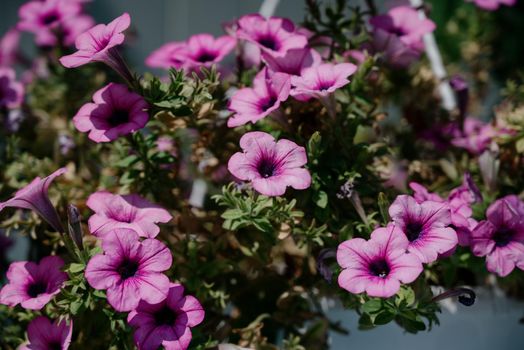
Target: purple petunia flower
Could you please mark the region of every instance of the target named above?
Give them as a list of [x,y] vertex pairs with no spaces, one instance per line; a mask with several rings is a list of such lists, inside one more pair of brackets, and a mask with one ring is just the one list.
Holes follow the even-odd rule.
[[524,271],[524,203],[514,195],[510,195],[497,200],[488,207],[486,214],[487,220],[482,221],[472,230],[471,237],[471,250],[475,256],[486,256],[486,264],[489,271],[497,274],[502,277],[506,276],[513,271],[516,266]]
[[269,134],[262,132],[250,132],[243,135],[240,141],[240,145],[244,152],[236,152],[230,159],[228,163],[228,169],[237,179],[248,181],[252,183],[254,189],[260,193],[269,196],[278,196],[284,194],[287,186],[290,186],[296,189],[305,189],[309,187],[311,183],[311,176],[307,169],[302,168],[307,162],[307,156],[304,148],[299,146],[293,142],[285,139],[275,142],[275,139]]
[[510,130],[497,128],[488,123],[485,123],[478,119],[471,117],[466,117],[464,123],[463,130],[456,128],[453,134],[453,138],[451,142],[454,146],[465,149],[475,155],[480,155],[486,150],[487,150],[491,142],[494,138],[506,135],[511,135],[512,133]]
[[254,80],[252,88],[243,88],[236,91],[230,100],[229,109],[235,113],[228,121],[227,126],[232,127],[243,125],[249,122],[254,123],[264,118],[277,110],[283,101],[287,100],[289,95],[291,86],[288,74],[276,73],[270,75],[268,70],[265,68],[257,74]]
[[27,331],[29,341],[17,349],[22,350],[57,350],[55,349],[66,350],[69,348],[71,341],[73,325],[73,321],[71,319],[68,324],[65,320],[52,322],[49,319],[43,316],[38,316],[30,322]]
[[89,218],[88,224],[90,232],[94,235],[102,238],[111,232],[116,228],[124,228],[134,230],[140,237],[152,238],[156,237],[160,231],[157,222],[165,223],[171,220],[172,218],[168,211],[135,194],[125,195],[115,195],[104,191],[100,191],[90,195],[87,201],[87,206],[96,213]]
[[270,71],[275,72],[285,73],[289,75],[300,76],[303,70],[303,69],[320,65],[322,59],[320,55],[316,50],[308,48],[300,48],[298,49],[290,49],[282,56],[273,56],[266,52],[262,52],[262,58]]
[[89,138],[97,143],[113,141],[121,136],[129,134],[142,128],[147,124],[149,117],[147,112],[148,104],[140,95],[131,91],[125,85],[119,84],[111,83],[96,92],[93,96],[93,103],[88,103],[81,107],[73,119],[73,123],[78,130],[82,132],[89,132]]
[[37,177],[29,184],[15,193],[14,197],[7,201],[0,203],[0,211],[7,207],[11,207],[34,210],[58,232],[64,232],[63,228],[57,213],[48,196],[48,187],[55,178],[63,174],[67,171],[65,168],[60,168],[46,178]]
[[128,318],[129,324],[136,329],[134,335],[135,342],[139,350],[156,350],[161,346],[167,350],[183,350],[187,349],[192,337],[191,328],[196,326],[203,321],[205,313],[199,301],[194,297],[188,295],[184,296],[184,288],[182,285],[171,283],[168,294],[165,300],[155,304],[151,304],[145,301],[141,301],[136,309],[129,313]]
[[0,67],[11,67],[17,62],[19,55],[20,32],[17,28],[13,28],[8,30],[0,40]]
[[390,297],[396,294],[400,288],[400,283],[411,283],[418,277],[423,270],[422,264],[417,255],[405,252],[410,243],[399,229],[394,224],[387,227],[375,229],[368,241],[361,238],[354,238],[341,243],[338,247],[337,254],[337,262],[343,269],[338,278],[339,286],[354,294],[365,292],[370,296],[377,297]]
[[393,221],[405,235],[409,242],[407,250],[412,253],[418,256],[423,263],[429,263],[437,260],[439,254],[443,254],[454,249],[458,242],[457,233],[450,227],[451,223],[450,209],[447,204],[433,201],[425,201],[419,204],[413,197],[406,195],[399,195],[389,208],[389,213]]
[[116,310],[122,312],[131,311],[137,307],[141,299],[153,304],[158,303],[166,298],[169,288],[169,278],[162,273],[169,269],[172,263],[172,256],[168,248],[161,242],[155,239],[147,239],[140,241],[139,235],[133,230],[119,228],[114,230],[106,235],[101,243],[105,254],[97,254],[88,262],[85,272],[85,276],[90,285],[97,290],[106,290],[108,303]]
[[492,11],[496,10],[498,9],[500,5],[513,6],[515,5],[517,0],[467,0],[470,2],[474,2],[476,6],[485,10]]
[[42,309],[55,295],[59,293],[63,284],[67,279],[67,274],[61,271],[64,262],[60,257],[54,256],[47,256],[42,259],[39,264],[33,262],[21,261],[12,263],[7,272],[7,278],[9,283],[0,290],[0,304],[11,306],[15,306],[19,303],[24,309],[38,310]]
[[16,75],[15,71],[11,68],[0,68],[0,108],[15,108],[20,106],[23,100],[24,96],[24,87],[21,82],[16,81]]
[[238,27],[236,32],[237,38],[245,40],[258,46],[263,51],[275,56],[279,56],[285,54],[288,50],[298,48],[303,48],[307,45],[308,41],[305,35],[297,33],[293,22],[287,19],[276,17],[271,17],[267,19],[258,14],[252,14],[241,17],[237,23]]
[[388,11],[388,14],[376,16],[370,19],[370,24],[374,27],[373,36],[373,48],[377,51],[383,52],[386,60],[393,66],[400,67],[406,67],[419,57],[424,48],[423,41],[424,34],[432,32],[436,26],[430,19],[421,19],[415,9],[407,6],[398,6]]
[[291,83],[293,87],[290,94],[300,101],[306,101],[312,98],[324,98],[333,93],[338,89],[348,84],[349,83],[348,76],[352,75],[357,69],[356,65],[349,63],[343,63],[337,64],[326,63],[316,66],[310,67],[303,70],[300,76],[291,76]]

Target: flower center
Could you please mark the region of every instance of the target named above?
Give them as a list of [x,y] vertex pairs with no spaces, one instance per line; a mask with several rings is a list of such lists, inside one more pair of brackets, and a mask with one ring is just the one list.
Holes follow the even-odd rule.
[[129,278],[134,277],[138,270],[139,266],[138,262],[129,260],[125,260],[120,266],[117,271],[123,280],[124,278],[124,280]]
[[42,282],[34,282],[28,286],[27,293],[31,298],[35,298],[39,295],[45,293],[47,290],[47,284]]
[[113,113],[107,120],[111,127],[115,127],[129,122],[129,112],[125,110],[115,110]]
[[323,81],[319,84],[318,89],[321,91],[326,91],[334,85],[330,82]]
[[264,178],[268,178],[274,175],[276,169],[276,165],[274,161],[265,157],[263,157],[259,162],[257,168],[257,170],[262,177]]
[[492,240],[495,241],[495,245],[498,247],[503,247],[509,244],[513,239],[514,233],[515,233],[512,229],[504,228],[500,228],[492,235]]
[[57,13],[53,11],[46,14],[41,18],[42,23],[47,26],[48,26],[54,23],[59,20],[59,17]]
[[278,50],[279,46],[273,37],[267,36],[265,36],[258,39],[258,43],[263,46],[271,50]]
[[405,30],[403,28],[397,27],[393,27],[395,28],[392,28],[389,32],[398,36],[402,36],[406,34]]
[[214,61],[217,55],[216,54],[204,51],[197,56],[195,60],[198,62],[204,63]]
[[166,325],[173,325],[175,322],[178,316],[176,312],[168,307],[169,306],[165,305],[159,311],[155,312],[154,317],[155,322],[157,326]]
[[62,344],[58,341],[52,341],[47,344],[47,349],[50,350],[62,350]]
[[422,224],[418,222],[408,222],[405,227],[404,231],[407,237],[410,242],[416,241],[420,236],[422,232],[423,228]]
[[263,101],[262,102],[260,106],[261,110],[261,112],[265,112],[266,111],[270,108],[274,106],[277,101],[277,98],[273,96],[272,96],[267,99]]
[[382,278],[386,278],[388,275],[390,271],[390,269],[389,265],[385,259],[380,259],[373,261],[369,266],[370,273],[375,276]]

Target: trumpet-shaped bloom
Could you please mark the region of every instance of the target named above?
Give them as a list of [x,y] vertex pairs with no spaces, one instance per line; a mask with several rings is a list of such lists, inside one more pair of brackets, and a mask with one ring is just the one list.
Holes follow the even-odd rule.
[[267,19],[258,14],[253,14],[244,16],[238,20],[237,38],[246,40],[256,45],[262,50],[274,56],[284,55],[288,50],[296,48],[303,48],[307,45],[308,41],[305,35],[297,33],[293,22],[287,19],[276,17],[272,17]]
[[524,203],[518,199],[516,195],[510,195],[496,201],[489,206],[486,213],[487,220],[482,221],[471,231],[471,248],[473,253],[477,256],[485,256],[488,270],[502,277],[507,276],[516,266],[524,271],[524,219]]
[[361,238],[354,238],[341,243],[337,251],[337,262],[343,269],[338,278],[339,286],[352,293],[361,293],[365,291],[369,296],[378,297],[390,297],[396,294],[400,288],[400,283],[411,283],[418,277],[423,270],[422,264],[416,255],[406,252],[409,242],[403,233],[394,225],[389,225],[388,227],[375,229],[371,235],[371,239],[367,241]]
[[283,139],[276,142],[274,138],[269,134],[262,132],[248,132],[240,140],[240,145],[243,151],[235,154],[231,157],[228,163],[228,169],[237,179],[248,181],[252,183],[254,189],[260,193],[269,196],[278,196],[284,194],[287,186],[290,186],[296,189],[305,189],[309,187],[311,183],[311,177],[308,171],[302,167],[307,163],[307,159],[305,149],[291,141]]
[[348,84],[349,82],[348,77],[354,73],[357,69],[356,65],[349,63],[343,63],[337,64],[325,63],[317,66],[313,66],[305,69],[302,71],[300,76],[291,76],[291,83],[293,87],[290,94],[301,101],[306,101],[312,98],[323,98],[333,93],[338,89]]
[[477,6],[485,10],[492,11],[496,10],[498,9],[500,5],[513,6],[516,4],[517,0],[468,0],[474,2],[476,6]]
[[168,211],[135,194],[125,195],[116,195],[103,191],[90,194],[86,205],[96,213],[89,218],[88,224],[90,232],[94,235],[102,238],[117,228],[124,228],[134,230],[140,237],[153,238],[157,236],[160,230],[157,223],[165,223],[171,220],[172,218]]
[[66,322],[65,320],[52,322],[47,318],[43,316],[39,316],[32,320],[27,329],[28,337],[29,341],[21,346],[18,350],[54,350],[58,349],[62,350],[66,350],[70,347],[73,325],[73,321]]
[[103,254],[96,255],[88,262],[85,272],[85,276],[90,285],[97,290],[106,290],[108,303],[116,310],[122,312],[131,311],[137,307],[141,299],[153,304],[158,303],[166,298],[169,288],[169,279],[162,273],[170,268],[172,261],[172,256],[168,248],[160,241],[153,239],[146,239],[140,242],[140,237],[135,231],[128,229],[114,229],[111,233],[107,234],[102,241]]
[[57,213],[48,196],[48,189],[52,181],[57,177],[63,174],[67,171],[65,168],[60,168],[46,178],[37,177],[29,184],[15,193],[14,197],[7,201],[0,203],[0,211],[7,207],[12,207],[33,210],[45,220],[58,232],[64,232],[63,228]]
[[47,256],[42,259],[39,264],[25,261],[15,262],[10,265],[7,274],[8,284],[3,287],[0,291],[0,303],[9,306],[15,306],[19,304],[25,309],[36,310],[42,309],[55,295],[59,293],[63,284],[67,279],[67,274],[60,270],[64,264],[63,260],[56,256]]
[[81,132],[89,132],[89,138],[97,143],[113,141],[119,137],[132,133],[144,127],[148,121],[149,117],[147,112],[148,104],[141,96],[136,93],[130,91],[125,85],[111,83],[96,92],[93,96],[93,103],[88,103],[81,107],[73,119],[74,126]]
[[376,16],[370,19],[370,24],[374,27],[373,38],[373,46],[376,51],[382,51],[387,61],[394,66],[404,67],[408,65],[419,57],[423,49],[423,38],[424,34],[432,32],[435,28],[435,24],[429,19],[421,19],[418,14],[417,10],[407,6],[400,6],[392,9],[385,15]]
[[128,317],[128,321],[131,326],[135,328],[134,339],[139,350],[157,350],[161,345],[164,349],[171,350],[183,350],[187,349],[192,337],[191,328],[196,326],[202,322],[204,318],[204,311],[198,300],[192,296],[188,295],[184,296],[184,286],[172,283],[166,299],[156,304],[151,304],[145,301],[141,301],[136,309],[129,313]]
[[184,42],[170,42],[172,43],[167,43],[151,53],[146,59],[145,62],[146,65],[153,68],[160,68],[167,69],[174,68],[178,69],[182,68],[184,64],[185,56],[186,46]]
[[249,122],[254,123],[263,118],[269,115],[280,107],[281,103],[287,99],[289,95],[291,86],[289,78],[287,74],[279,73],[274,73],[271,77],[267,69],[264,69],[255,77],[252,88],[243,88],[236,91],[230,100],[229,109],[236,113],[228,119],[228,127],[234,127],[243,125]]
[[458,242],[457,233],[450,227],[451,223],[450,209],[447,204],[433,201],[426,201],[418,204],[414,197],[406,195],[399,195],[389,208],[389,213],[393,221],[405,235],[409,242],[407,250],[412,253],[418,256],[423,263],[429,263],[437,260],[439,254],[443,254],[454,249]]
[[300,76],[303,69],[319,65],[322,60],[320,55],[316,50],[308,48],[302,48],[298,49],[290,49],[282,56],[274,56],[266,52],[262,52],[262,58],[270,71],[284,73],[291,75]]
[[16,80],[16,76],[15,71],[11,68],[0,68],[0,108],[15,108],[20,106],[23,100],[24,94],[24,88],[22,84]]

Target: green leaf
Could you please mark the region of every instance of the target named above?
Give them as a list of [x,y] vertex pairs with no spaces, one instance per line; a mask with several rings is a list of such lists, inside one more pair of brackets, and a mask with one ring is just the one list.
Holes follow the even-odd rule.
[[375,313],[381,310],[382,308],[382,300],[377,298],[376,299],[372,299],[368,301],[362,305],[362,311],[367,312],[365,313],[371,314]]
[[317,196],[316,203],[317,206],[321,208],[326,208],[326,207],[328,203],[328,197],[326,192],[323,191],[319,191]]
[[84,264],[76,263],[71,263],[69,266],[68,270],[72,273],[77,273],[83,271],[85,269],[85,265]]
[[228,209],[220,216],[225,219],[232,220],[240,218],[243,216],[244,216],[244,212],[239,209]]
[[384,325],[390,322],[395,318],[395,314],[389,311],[383,311],[376,316],[374,320],[374,324],[379,325]]

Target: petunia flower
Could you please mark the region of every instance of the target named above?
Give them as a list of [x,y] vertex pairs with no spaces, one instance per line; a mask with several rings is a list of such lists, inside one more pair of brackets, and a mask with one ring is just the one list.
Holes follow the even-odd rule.
[[93,96],[93,103],[88,103],[81,107],[73,119],[73,123],[78,130],[82,132],[89,132],[89,138],[96,143],[113,141],[119,137],[132,133],[142,128],[147,124],[149,117],[147,112],[148,104],[140,95],[131,91],[125,85],[119,84],[111,83],[96,92]]
[[77,1],[61,0],[47,0],[45,1],[30,1],[20,7],[19,12],[20,19],[17,28],[35,34],[35,40],[38,45],[45,46],[53,46],[57,44],[57,36],[61,30],[64,21],[74,18],[80,14],[82,10],[82,6]]
[[168,211],[155,204],[152,203],[136,194],[122,195],[113,194],[104,191],[100,191],[90,195],[87,201],[86,205],[96,213],[89,218],[88,224],[90,232],[94,235],[102,238],[111,232],[116,228],[124,228],[134,230],[140,237],[152,238],[156,237],[160,231],[157,223],[164,223],[169,222],[172,218]]
[[128,83],[134,80],[132,75],[126,65],[116,48],[124,42],[125,38],[123,33],[130,25],[130,17],[128,13],[125,13],[108,24],[98,24],[77,37],[75,44],[78,51],[70,55],[64,56],[60,58],[60,62],[67,68],[75,68],[91,62],[103,62],[120,74]]
[[305,189],[309,187],[311,183],[311,177],[308,171],[302,167],[307,163],[307,156],[304,148],[299,146],[291,141],[283,139],[276,142],[274,138],[269,134],[262,132],[250,132],[243,135],[240,141],[240,145],[244,152],[236,152],[230,159],[228,163],[228,170],[238,179],[251,182],[254,189],[261,194],[269,196],[278,196],[284,194],[287,186],[290,186],[296,189]]
[[308,48],[301,48],[297,49],[290,49],[282,56],[274,56],[269,53],[265,52],[262,53],[262,58],[270,71],[284,73],[291,75],[300,76],[303,69],[319,65],[322,60],[320,55],[316,50]]
[[11,306],[15,306],[19,304],[25,309],[36,310],[42,309],[53,297],[59,293],[63,284],[67,279],[67,273],[60,271],[64,264],[63,260],[59,257],[55,256],[47,256],[42,259],[39,264],[33,262],[21,261],[12,263],[9,267],[7,274],[8,283],[0,291],[0,304]]
[[10,108],[8,109],[19,107],[22,103],[24,96],[24,87],[22,83],[16,81],[16,75],[15,71],[11,68],[0,68],[0,108]]
[[496,10],[498,9],[500,5],[513,6],[516,4],[517,0],[467,0],[470,2],[474,2],[476,6],[485,10],[492,11]]
[[428,19],[421,19],[418,14],[416,9],[406,6],[400,6],[390,9],[387,14],[377,16],[370,18],[370,23],[374,29],[373,32],[373,41],[372,45],[375,51],[383,52],[385,58],[392,66],[399,67],[403,67],[407,66],[419,57],[424,48],[423,39],[424,35],[433,31],[436,28],[435,23]]
[[17,349],[22,350],[66,350],[69,348],[71,341],[73,325],[73,321],[57,320],[53,323],[47,318],[43,316],[38,316],[29,323],[27,331],[29,341]]
[[116,310],[122,312],[131,311],[137,307],[141,299],[153,304],[158,303],[166,298],[169,288],[169,278],[162,273],[169,269],[172,263],[172,256],[168,248],[161,242],[155,239],[146,239],[140,242],[140,237],[135,231],[128,229],[116,229],[107,234],[102,241],[103,254],[96,255],[88,262],[85,272],[85,276],[89,284],[97,290],[106,290],[108,303]]
[[422,264],[416,255],[406,252],[410,242],[395,225],[388,225],[388,227],[375,229],[368,241],[361,238],[354,238],[341,243],[337,250],[337,262],[343,269],[338,278],[339,286],[352,293],[358,294],[364,292],[373,297],[390,297],[396,294],[400,288],[400,283],[411,283],[418,277],[423,270]]
[[524,271],[524,222],[522,218],[524,217],[524,203],[514,195],[510,195],[497,200],[489,206],[486,212],[487,219],[480,222],[471,232],[471,249],[474,255],[483,257],[486,256],[486,263],[488,271],[495,273],[502,277],[506,276],[513,271],[516,266]]
[[284,55],[288,50],[296,48],[303,48],[307,45],[308,41],[305,35],[297,33],[293,22],[287,19],[276,17],[271,17],[267,19],[258,14],[250,14],[240,18],[237,23],[238,27],[236,32],[237,38],[245,40],[256,45],[262,50],[274,56]]
[[457,233],[450,227],[451,223],[450,209],[447,204],[433,201],[426,201],[418,204],[414,197],[406,195],[399,195],[389,208],[389,214],[392,220],[405,235],[409,242],[407,250],[412,253],[418,256],[423,263],[429,263],[437,260],[439,254],[443,254],[454,249],[458,242]]
[[16,208],[29,209],[34,211],[38,214],[54,228],[58,232],[64,232],[62,225],[57,213],[48,196],[48,189],[52,181],[57,177],[63,174],[67,171],[65,168],[61,168],[44,178],[36,177],[31,183],[16,192],[13,198],[5,202],[0,202],[0,211],[7,207],[12,207]]
[[301,71],[301,76],[291,76],[291,83],[293,87],[290,94],[300,101],[306,101],[312,98],[324,98],[335,92],[338,89],[348,84],[349,82],[348,77],[354,73],[357,69],[356,65],[349,63],[343,63],[337,64],[326,63],[316,66],[312,66]]
[[0,67],[12,67],[17,61],[19,57],[20,31],[16,27],[8,30],[0,40]]
[[178,69],[182,68],[184,64],[185,56],[186,46],[184,42],[171,42],[163,45],[159,48],[154,51],[146,58],[145,63],[148,66],[154,68],[160,68],[167,69],[174,68]]
[[184,289],[183,285],[171,283],[168,294],[165,300],[155,304],[151,304],[142,300],[136,309],[129,313],[128,318],[129,324],[135,329],[134,336],[135,343],[139,350],[155,350],[162,346],[165,350],[184,350],[188,348],[192,337],[191,328],[196,326],[203,321],[205,313],[200,303],[195,297],[188,295],[184,296]]
[[216,38],[209,34],[198,34],[190,37],[185,44],[185,50],[175,52],[184,52],[184,56],[180,58],[185,61],[185,67],[189,70],[194,70],[201,67],[209,67],[220,62],[235,48],[236,40],[230,36],[226,35]]
[[268,70],[265,68],[257,74],[254,80],[252,88],[243,88],[236,91],[231,98],[229,105],[229,109],[235,113],[228,121],[227,126],[232,127],[243,125],[249,122],[254,123],[278,110],[282,102],[288,98],[291,86],[289,78],[287,74],[277,73],[270,75]]
[[475,155],[479,155],[489,148],[490,143],[494,138],[512,134],[510,130],[502,128],[498,128],[488,123],[486,123],[478,119],[471,117],[467,117],[464,122],[463,131],[457,128],[453,134],[451,142],[454,146],[465,149]]

